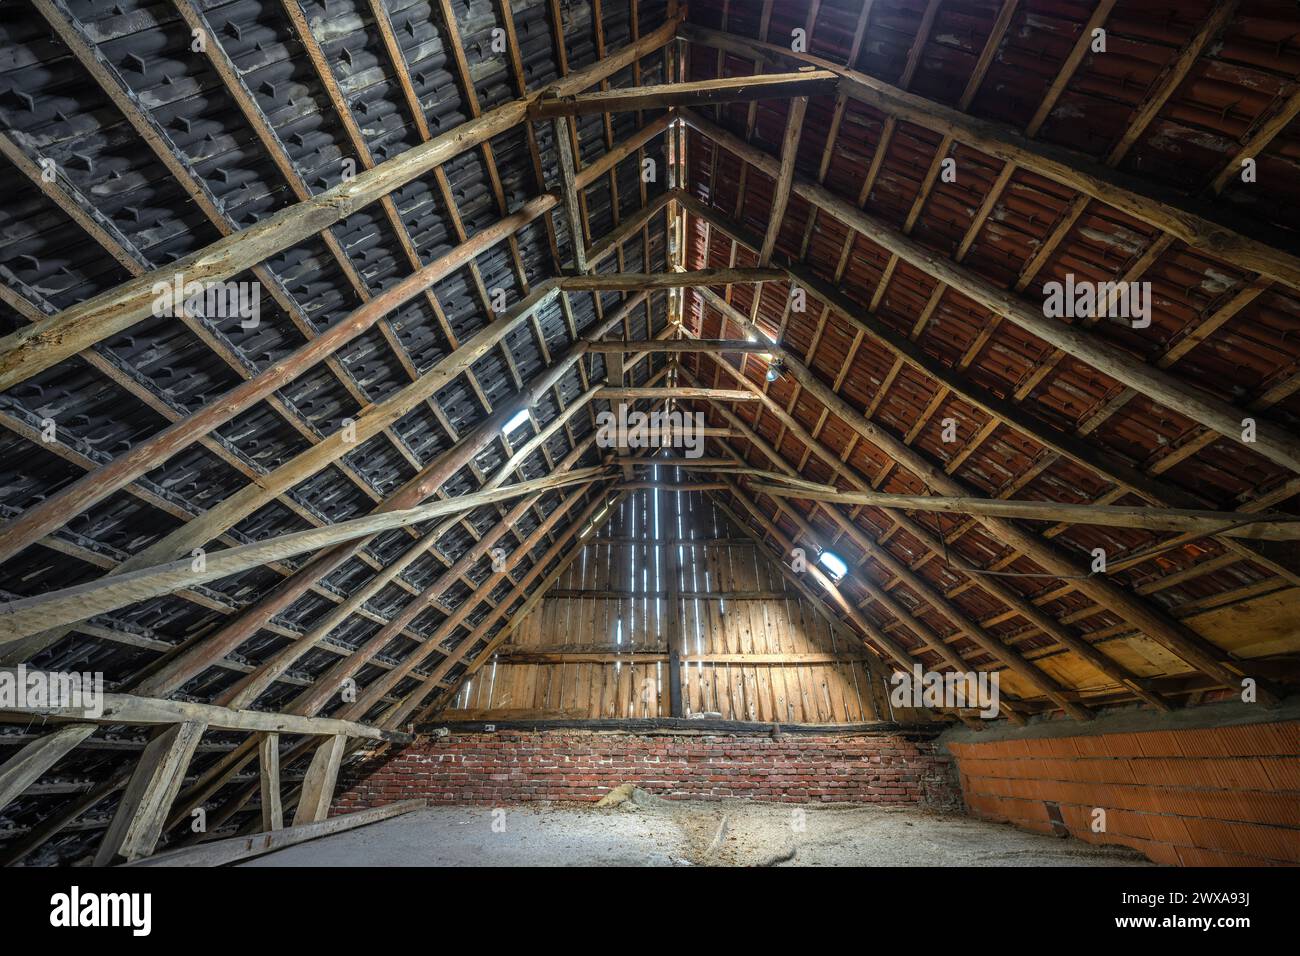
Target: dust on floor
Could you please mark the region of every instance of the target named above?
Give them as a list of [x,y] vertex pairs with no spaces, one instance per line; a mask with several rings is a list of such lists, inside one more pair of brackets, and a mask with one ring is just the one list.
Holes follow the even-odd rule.
[[1145,857],[1121,847],[1099,847],[960,816],[874,806],[795,806],[742,801],[668,801],[638,791],[613,807],[598,808],[590,804],[529,804],[500,807],[433,807],[273,853],[241,864],[249,866],[688,866],[1150,866]]

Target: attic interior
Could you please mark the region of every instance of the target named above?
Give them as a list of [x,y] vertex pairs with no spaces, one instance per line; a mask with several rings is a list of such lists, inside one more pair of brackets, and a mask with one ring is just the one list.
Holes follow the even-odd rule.
[[[386,847],[373,862],[560,864],[506,837],[455,849],[452,824],[501,809],[542,842],[553,812],[591,828],[576,862],[904,864],[890,826],[921,826],[967,864],[991,863],[1010,846],[1043,865],[1281,866],[1300,862],[1300,15],[1283,0],[492,0],[17,0],[0,5],[0,139],[8,196],[0,211],[0,858],[7,866],[332,865],[359,846]],[[655,857],[635,828],[660,817],[680,826],[682,846]],[[808,811],[806,832],[780,822],[792,807]]]

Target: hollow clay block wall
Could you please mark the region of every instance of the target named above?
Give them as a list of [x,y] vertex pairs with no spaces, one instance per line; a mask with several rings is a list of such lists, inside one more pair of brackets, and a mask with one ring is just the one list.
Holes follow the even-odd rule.
[[346,777],[332,812],[345,812],[417,797],[444,804],[504,804],[543,800],[595,801],[619,784],[632,783],[664,797],[718,799],[732,796],[783,802],[844,802],[960,808],[960,797],[950,758],[939,753],[931,735],[889,733],[812,735],[678,736],[588,732],[500,732],[494,733],[453,733],[448,737],[422,739],[384,759],[361,765]]
[[[947,744],[956,762],[965,803],[972,814],[1046,833],[1069,834],[1092,843],[1115,843],[1134,847],[1158,863],[1189,866],[1300,865],[1300,721],[1223,727]],[[1094,830],[1095,810],[1104,810],[1104,830]]]

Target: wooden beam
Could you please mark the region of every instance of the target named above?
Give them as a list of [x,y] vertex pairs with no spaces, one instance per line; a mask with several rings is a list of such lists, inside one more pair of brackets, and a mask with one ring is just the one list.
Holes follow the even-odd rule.
[[[547,598],[582,600],[671,600],[674,592],[670,590],[594,589],[562,589],[552,588],[547,594]],[[779,590],[721,591],[679,591],[675,593],[680,600],[699,601],[756,601],[787,600],[797,596],[796,592]],[[698,545],[706,544],[704,539],[685,539],[675,543]],[[676,486],[669,485],[666,490],[672,490]]]
[[[1087,329],[1051,319],[1013,293],[998,287],[972,270],[934,254],[887,223],[867,213],[815,183],[795,177],[794,192],[905,261],[946,284],[1028,332],[1120,382],[1133,387],[1163,405],[1241,444],[1243,420],[1253,415],[1145,363]],[[727,150],[772,176],[778,174],[780,161],[687,109],[680,114],[689,124]],[[1258,421],[1255,440],[1248,447],[1272,461],[1300,473],[1300,438],[1272,422]]]
[[89,737],[96,729],[94,725],[81,725],[60,728],[54,732],[38,738],[27,744],[0,766],[0,812],[34,783],[59,760]]
[[1300,517],[1277,512],[1265,513],[1198,511],[1037,501],[938,496],[917,496],[813,490],[766,484],[752,486],[757,491],[776,496],[929,512],[995,516],[1025,520],[1063,521],[1068,523],[1182,532],[1275,540],[1300,540]]
[[[1134,675],[994,578],[979,576],[977,585],[1020,616],[1064,647],[1072,651],[1106,677],[1125,687],[1161,711],[1170,710],[1168,703],[1152,692]],[[833,506],[822,506],[822,510],[847,534],[866,557],[876,561],[899,583],[905,586],[954,624],[959,634],[976,624],[944,594],[918,575],[915,569],[894,556],[885,546],[885,539],[876,540],[867,534],[849,517]],[[835,474],[861,490],[871,489],[870,485],[778,405],[765,403],[765,407],[807,448],[818,455]],[[905,515],[891,510],[890,514],[931,554],[941,555],[950,567],[975,582],[978,571],[957,554],[950,553],[943,542],[935,540],[930,532]],[[797,472],[775,448],[742,422],[729,410],[719,406],[717,410],[725,420],[732,422],[749,442],[775,465],[792,474]],[[874,594],[875,584],[866,580],[868,594]],[[894,616],[899,617],[908,612],[901,609]],[[891,585],[887,582],[881,590],[888,591]]]
[[833,93],[839,81],[837,75],[827,70],[808,70],[799,72],[764,74],[741,77],[721,77],[707,80],[638,86],[567,96],[543,96],[535,100],[530,110],[530,119],[618,112],[796,97],[808,97]]
[[649,481],[623,481],[614,486],[621,491],[644,490],[652,490],[670,492],[683,492],[724,490],[726,486],[718,482],[687,482],[669,483]]
[[[486,241],[473,240],[385,291],[311,341],[188,416],[181,419],[106,464],[92,470],[73,483],[6,523],[0,536],[0,560],[6,560],[104,498],[165,462],[173,455],[295,379],[371,327],[384,316],[465,264],[464,251],[472,248],[481,253],[507,233],[534,219],[536,210],[515,215],[509,225],[498,223],[488,229],[496,238]],[[498,333],[515,329],[529,317],[520,313],[507,329],[483,338],[476,336],[434,364],[439,376],[460,374],[502,338]],[[559,292],[551,281],[534,289],[541,305]]]
[[[535,664],[618,663],[651,664],[669,662],[670,653],[639,651],[540,651],[506,648],[497,652],[496,661],[501,664]],[[859,662],[878,659],[874,655],[862,653],[735,653],[681,654],[681,663],[718,664],[739,664],[765,666],[789,666]],[[796,598],[800,596],[798,592],[792,592]]]
[[553,120],[553,136],[557,150],[561,193],[570,227],[570,237],[576,266],[579,273],[587,273],[590,269],[586,248],[586,218],[584,214],[577,179],[579,162],[575,152],[576,132],[567,116],[559,116]]
[[352,427],[338,429],[313,446],[286,461],[133,556],[117,572],[169,561],[202,546],[270,501],[273,496],[291,488],[359,448],[361,444],[402,418],[465,371],[464,360],[480,358],[506,339],[509,334],[550,301],[554,287],[536,289],[501,317],[469,337],[454,354],[458,358],[450,365],[439,364],[385,398],[370,405],[356,415]]
[[[1157,504],[1183,508],[1201,508],[1213,503],[1145,471],[1088,442],[1084,436],[1059,431],[1029,415],[1024,408],[973,383],[962,371],[944,364],[804,266],[789,261],[783,264],[791,281],[820,299],[860,336],[865,336],[897,357],[894,369],[877,395],[883,397],[892,378],[905,362],[944,388],[997,421],[1018,430],[1047,449],[1090,470],[1124,490],[1130,490]],[[1223,537],[1224,546],[1281,574],[1293,576],[1297,564],[1263,542]],[[743,245],[757,251],[759,239],[719,212],[686,195],[678,199],[688,209]],[[699,291],[706,302],[763,342],[767,336],[724,299],[707,289]],[[960,464],[964,453],[960,452],[946,463],[943,469],[951,475]],[[835,384],[838,389],[851,364],[847,359]],[[810,348],[804,358],[807,364],[814,350]]]
[[556,478],[541,479],[398,511],[393,511],[337,523],[320,528],[276,536],[251,544],[225,549],[206,556],[200,571],[190,558],[144,568],[27,598],[0,604],[0,645],[55,627],[62,626],[184,588],[189,588],[288,557],[371,536],[382,531],[411,525],[540,490],[596,480],[602,469],[593,467]]
[[[1047,571],[1069,581],[1099,605],[1123,615],[1164,648],[1229,687],[1239,687],[1244,674],[1237,663],[1228,659],[1224,651],[1106,578],[1087,574],[1074,558],[1005,518],[979,516],[975,518],[990,531],[994,539],[1017,549]],[[922,454],[871,422],[787,351],[783,359],[787,369],[807,392],[858,434],[860,438],[910,471],[934,492],[955,497],[970,496],[970,489],[929,462]],[[1277,696],[1262,688],[1260,699],[1275,702]],[[758,388],[742,378],[741,383],[760,395]]]
[[419,799],[401,801],[349,814],[345,814],[311,823],[248,836],[239,836],[206,842],[158,854],[127,864],[136,867],[215,867],[251,858],[325,836],[346,831],[425,808],[428,801]]
[[653,290],[701,286],[720,286],[739,283],[781,281],[784,277],[780,270],[759,268],[707,269],[693,271],[654,273],[615,273],[561,277],[558,281],[559,287],[569,292]]
[[[618,388],[607,386],[601,388],[597,394],[597,399],[618,400],[657,399],[713,399],[725,401],[752,401],[755,397],[746,391],[675,386],[647,387],[630,387]],[[664,428],[672,427],[665,424]]]
[[1241,175],[1243,160],[1256,157],[1300,114],[1300,86],[1295,86],[1284,100],[1279,101],[1273,111],[1244,138],[1235,154],[1215,177],[1209,188],[1215,194],[1220,193],[1229,181]]
[[1234,17],[1240,0],[1218,0],[1205,22],[1173,60],[1163,68],[1157,85],[1148,93],[1135,112],[1122,127],[1123,131],[1106,156],[1106,164],[1116,166],[1147,129],[1168,100],[1188,75],[1205,49]]
[[785,212],[791,192],[802,126],[808,102],[807,97],[799,96],[790,101],[785,130],[780,147],[780,163],[776,174],[767,228],[758,261],[760,267],[769,265],[784,220]]
[[282,829],[284,825],[283,810],[281,801],[279,737],[278,733],[268,733],[259,740],[259,777],[260,799],[263,831],[268,832]]
[[[915,343],[890,328],[884,321],[800,264],[783,261],[788,280],[816,296],[854,330],[987,415],[1019,431],[1046,448],[1098,473],[1106,480],[1129,488],[1153,501],[1187,507],[1200,507],[1207,503],[1166,482],[1159,481],[1085,441],[1038,422],[1014,404],[971,382],[967,376],[933,358]],[[758,238],[718,211],[688,197],[681,198],[688,209],[743,244],[757,249]],[[699,293],[706,303],[764,342],[766,338],[745,315],[707,288]],[[812,350],[803,357],[806,364]]]
[[793,52],[786,47],[683,23],[680,34],[695,43],[718,48],[765,63],[788,63],[793,61],[836,72],[842,80],[840,91],[890,116],[933,130],[1086,194],[1169,233],[1185,243],[1238,266],[1269,275],[1294,288],[1300,288],[1300,257],[1235,230],[1232,226],[1215,219],[1208,206],[1182,198],[1172,190],[1107,167],[1082,153],[1038,142],[1011,128],[958,111],[935,101],[902,90],[876,78],[809,54]]
[[[227,279],[333,225],[456,156],[483,143],[525,120],[529,103],[541,95],[540,91],[502,106],[438,136],[305,201],[287,207],[172,264],[161,267],[0,339],[0,392],[150,316],[157,294],[153,290],[157,282],[171,283],[177,272],[194,281],[212,282]],[[590,87],[671,40],[677,24],[671,19],[662,28],[579,72],[554,83],[551,88],[561,95]]]
[[609,340],[588,342],[587,348],[589,352],[610,354],[649,352],[675,353],[684,352],[748,352],[765,353],[771,350],[766,343],[744,340],[704,340],[687,338],[645,341]]
[[292,825],[297,827],[323,820],[327,817],[347,739],[344,735],[336,735],[326,739],[317,747],[307,771],[302,787]]
[[[7,712],[21,715],[76,720],[83,724],[170,725],[188,722],[207,726],[213,729],[311,735],[337,735],[367,739],[406,742],[405,736],[353,721],[330,718],[306,717],[262,711],[232,709],[212,704],[144,697],[136,695],[106,692],[101,695],[102,707],[98,715],[88,715],[85,708],[55,703],[30,706]],[[0,671],[14,678],[16,669],[6,668]],[[29,669],[25,672],[30,676],[39,672]]]
[[95,866],[106,866],[121,858],[132,861],[152,854],[162,832],[167,813],[183,781],[185,772],[206,728],[201,721],[188,720],[167,727],[157,733],[145,748],[95,856]]

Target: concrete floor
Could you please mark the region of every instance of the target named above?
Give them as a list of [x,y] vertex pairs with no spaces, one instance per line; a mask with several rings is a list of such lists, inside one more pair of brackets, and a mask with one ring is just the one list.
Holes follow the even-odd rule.
[[655,866],[690,865],[743,866],[768,865],[843,866],[1151,866],[1142,856],[1124,848],[1097,848],[1073,839],[1061,839],[958,816],[940,816],[915,810],[872,807],[795,807],[739,801],[714,802],[666,801],[644,798],[606,809],[586,804],[530,804],[502,808],[434,807],[262,856],[241,865],[302,867],[389,866]]

